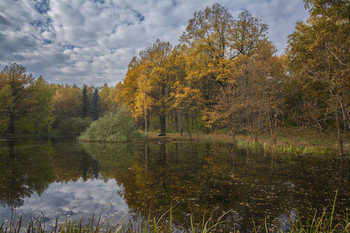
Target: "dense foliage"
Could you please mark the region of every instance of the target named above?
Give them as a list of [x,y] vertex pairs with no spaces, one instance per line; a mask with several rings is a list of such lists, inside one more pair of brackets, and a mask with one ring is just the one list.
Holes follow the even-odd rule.
[[140,139],[140,135],[137,130],[137,128],[131,115],[130,111],[124,108],[119,108],[116,113],[108,112],[103,116],[96,121],[92,122],[85,132],[83,132],[79,138],[79,140],[88,141],[93,141],[116,142],[125,142]]
[[32,75],[27,75],[25,67],[14,63],[11,67],[6,66],[1,72],[0,77],[0,133],[13,133],[16,131],[35,133],[42,131],[46,131],[50,130],[54,120],[53,109],[53,101],[54,89],[40,77],[36,81]]

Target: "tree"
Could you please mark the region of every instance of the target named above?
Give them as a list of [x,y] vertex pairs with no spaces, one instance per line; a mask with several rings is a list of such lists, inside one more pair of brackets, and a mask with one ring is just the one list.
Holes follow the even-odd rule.
[[90,110],[90,114],[93,121],[97,120],[99,118],[100,114],[100,99],[98,89],[96,88],[93,94],[91,106]]
[[[11,100],[11,88],[8,84],[4,84],[4,85],[0,87],[0,133],[6,133],[6,132],[8,129],[9,124],[10,120],[10,111],[12,107],[11,105],[13,104]],[[0,73],[0,76],[4,74]]]
[[217,99],[218,103],[211,115],[212,120],[220,127],[227,127],[235,142],[236,131],[249,129],[250,134],[254,136],[256,142],[258,139],[258,133],[262,132],[265,127],[269,127],[272,141],[277,144],[277,136],[278,124],[281,117],[284,103],[285,70],[281,58],[274,56],[275,50],[272,44],[265,40],[258,42],[256,52],[250,55],[241,55],[229,63],[231,72],[230,76],[232,77],[231,84],[224,88]]
[[83,86],[82,95],[82,117],[84,118],[88,116],[88,114],[89,106],[88,101],[87,86],[85,85]]
[[160,132],[166,132],[166,118],[170,108],[169,101],[169,91],[171,87],[172,82],[172,78],[171,69],[168,69],[168,58],[172,50],[172,45],[168,42],[161,42],[160,40],[156,40],[156,42],[150,47],[144,51],[141,52],[141,57],[145,64],[146,70],[146,76],[148,72],[149,77],[150,87],[150,96],[153,100],[151,105],[152,113],[158,115],[159,119],[160,127]]
[[180,40],[184,44],[188,46],[188,50],[186,58],[187,77],[190,87],[200,90],[202,102],[205,104],[201,111],[202,115],[208,129],[212,122],[210,118],[211,113],[217,103],[217,96],[231,83],[232,75],[232,64],[233,60],[242,55],[249,56],[255,52],[259,43],[266,39],[267,25],[260,22],[260,20],[254,17],[246,11],[242,12],[237,19],[234,19],[228,10],[220,4],[216,3],[202,11],[194,12],[194,17],[190,19],[187,27]]
[[15,133],[15,128],[17,122],[28,114],[31,108],[35,103],[33,97],[35,81],[31,74],[27,75],[26,72],[26,68],[23,66],[15,63],[10,66],[5,66],[1,73],[0,78],[0,82],[1,94],[3,101],[1,105],[4,107],[0,112],[3,114],[4,120],[1,121],[3,126],[7,123],[7,133]]
[[165,133],[166,128],[166,118],[170,109],[169,94],[172,84],[173,76],[171,70],[171,64],[167,61],[172,49],[170,42],[162,42],[158,39],[153,45],[148,47],[140,52],[140,59],[134,57],[129,64],[128,71],[126,76],[122,85],[122,94],[115,97],[118,102],[129,106],[135,118],[139,119],[143,118],[145,125],[145,131],[147,127],[147,120],[150,115],[155,115],[159,118],[160,130]]
[[55,90],[53,86],[46,83],[44,79],[40,76],[36,81],[34,87],[33,100],[34,98],[35,103],[30,110],[27,116],[21,119],[18,123],[22,129],[24,129],[28,132],[32,133],[36,133],[43,130],[50,131],[55,119],[54,112],[54,106],[53,97],[55,93]]
[[82,91],[76,86],[72,86],[67,85],[63,86],[58,86],[55,93],[54,97],[55,111],[55,115],[56,115],[61,118],[64,117],[78,117],[82,115]]
[[[170,94],[171,110],[176,111],[176,121],[178,121],[177,117],[183,115],[186,123],[187,128],[187,132],[192,139],[190,124],[190,114],[197,111],[204,106],[200,91],[197,89],[191,87],[187,79],[186,64],[186,56],[187,46],[177,46],[173,51],[170,58],[171,64],[173,64],[172,70],[173,70],[175,77],[171,90]],[[180,131],[182,133],[182,125]],[[178,130],[178,125],[177,126],[177,132]]]
[[337,1],[325,0],[306,0],[305,4],[310,13],[310,17],[306,23],[299,22],[296,27],[296,31],[290,35],[289,39],[288,56],[290,63],[289,67],[295,79],[300,83],[303,88],[303,94],[302,99],[304,104],[305,114],[304,118],[309,119],[320,129],[335,135],[337,138],[340,156],[344,154],[343,149],[343,141],[344,133],[350,129],[349,117],[350,111],[350,77],[349,73],[350,61],[350,25],[349,21],[350,9],[350,5],[349,1],[341,0]]
[[108,87],[107,83],[106,85],[105,83],[104,86],[100,89],[99,93],[100,99],[100,107],[101,113],[103,113],[107,111],[116,111],[117,107],[117,104],[115,100],[117,93],[117,87]]

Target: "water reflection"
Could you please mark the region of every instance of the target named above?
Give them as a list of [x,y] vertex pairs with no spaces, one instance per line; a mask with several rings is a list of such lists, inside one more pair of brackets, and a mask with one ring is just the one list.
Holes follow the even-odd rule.
[[34,144],[27,142],[21,142],[15,143],[12,141],[1,144],[0,157],[0,201],[2,206],[7,206],[14,208],[21,206],[25,197],[30,197],[35,192],[39,195],[43,193],[50,183],[52,183],[55,179],[53,171],[54,166],[52,157],[53,151],[52,147],[50,143],[44,143]]
[[75,217],[90,214],[105,207],[105,215],[118,216],[136,211],[145,213],[152,208],[154,215],[160,215],[169,209],[171,205],[175,206],[173,213],[176,222],[188,227],[189,221],[188,213],[192,213],[197,221],[201,220],[204,213],[219,217],[224,211],[233,210],[224,218],[238,229],[245,230],[252,229],[252,218],[258,225],[264,225],[265,216],[269,224],[279,226],[283,230],[288,229],[289,219],[295,218],[296,214],[313,214],[315,209],[322,210],[323,206],[332,203],[335,189],[339,189],[338,206],[340,211],[350,207],[350,167],[348,158],[341,162],[335,157],[312,156],[306,157],[294,157],[271,155],[264,155],[263,151],[248,152],[229,144],[188,143],[79,143],[68,141],[34,141],[30,142],[17,141],[13,142],[0,142],[0,170],[0,198],[1,202],[0,217],[8,216],[12,207],[26,214],[42,211],[48,219]]

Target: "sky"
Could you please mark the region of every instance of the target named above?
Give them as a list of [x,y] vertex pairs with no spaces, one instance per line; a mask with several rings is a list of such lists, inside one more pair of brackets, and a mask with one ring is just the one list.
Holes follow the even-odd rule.
[[0,0],[0,69],[15,62],[26,67],[28,73],[32,73],[36,77],[42,75],[44,79],[51,83],[100,86],[106,83],[111,87],[124,79],[128,64],[133,56],[138,56],[139,52],[152,44],[158,39],[162,41],[169,41],[173,46],[179,44],[179,38],[185,30],[189,19],[193,17],[194,12],[202,10],[216,2],[226,7],[235,18],[242,10],[247,10],[255,17],[259,18],[264,23],[269,25],[269,40],[273,42],[277,49],[277,54],[282,54],[287,45],[288,35],[293,32],[297,21],[304,21],[309,17],[302,0]]

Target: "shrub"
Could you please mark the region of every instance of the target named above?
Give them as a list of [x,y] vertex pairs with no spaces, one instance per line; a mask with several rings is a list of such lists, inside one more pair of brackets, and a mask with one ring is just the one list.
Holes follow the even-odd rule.
[[134,122],[131,114],[128,110],[124,108],[120,108],[116,113],[108,112],[102,117],[96,121],[92,122],[85,132],[80,135],[78,139],[84,141],[122,142],[131,141],[135,140],[140,139],[141,136],[137,130],[136,126]]

